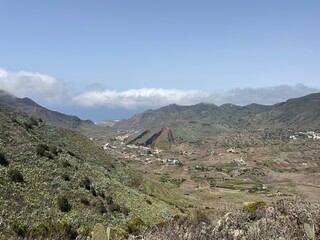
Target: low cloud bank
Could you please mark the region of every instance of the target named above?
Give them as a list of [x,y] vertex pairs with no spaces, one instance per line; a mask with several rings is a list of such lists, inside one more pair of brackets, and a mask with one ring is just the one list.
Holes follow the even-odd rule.
[[153,88],[133,89],[121,92],[109,90],[99,91],[92,91],[86,92],[72,98],[72,103],[79,106],[91,107],[102,106],[127,108],[130,109],[145,106],[162,106],[174,103],[180,105],[190,105],[202,102],[220,105],[226,103],[231,103],[239,105],[246,105],[252,103],[271,105],[291,98],[303,96],[315,92],[319,92],[319,89],[308,87],[302,84],[297,84],[295,85],[283,85],[271,87],[259,88],[251,88],[235,89],[228,91],[215,92],[211,93],[193,90],[186,91],[174,89],[157,89]]
[[104,105],[110,107],[119,107],[131,109],[143,106],[162,106],[167,105],[173,103],[184,105],[188,105],[200,102],[206,99],[205,93],[198,91],[193,90],[185,91],[174,89],[141,88],[143,89],[132,89],[120,92],[111,90],[98,91],[94,91],[86,92],[72,98],[72,102],[77,105],[88,107],[100,106]]
[[308,87],[302,84],[290,85],[281,85],[272,87],[256,88],[240,88],[227,91],[211,92],[207,92],[196,90],[182,90],[174,89],[152,88],[131,89],[123,91],[119,91],[107,89],[101,90],[89,90],[77,95],[71,94],[69,90],[65,88],[64,82],[45,74],[21,71],[17,72],[9,72],[0,68],[0,89],[7,91],[19,97],[29,97],[39,101],[39,103],[45,102],[53,104],[68,104],[72,106],[76,106],[89,108],[106,106],[107,107],[132,109],[140,107],[158,107],[174,103],[181,105],[189,105],[196,104],[201,102],[212,103],[219,105],[226,103],[231,103],[239,105],[244,105],[252,103],[267,104],[272,104],[286,100],[290,98],[299,97],[314,92],[319,92],[319,89]]

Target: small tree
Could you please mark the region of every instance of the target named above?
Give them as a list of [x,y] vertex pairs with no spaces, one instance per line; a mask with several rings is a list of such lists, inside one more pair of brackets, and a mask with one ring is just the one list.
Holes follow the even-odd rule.
[[69,212],[71,209],[72,208],[68,201],[69,200],[65,197],[67,196],[59,196],[57,200],[58,208],[59,206],[60,211],[65,212]]

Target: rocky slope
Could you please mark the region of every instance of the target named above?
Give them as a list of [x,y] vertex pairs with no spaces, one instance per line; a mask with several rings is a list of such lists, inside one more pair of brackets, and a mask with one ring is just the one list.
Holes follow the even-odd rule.
[[165,149],[170,148],[171,144],[173,144],[175,140],[174,139],[173,134],[170,128],[163,128],[159,129],[155,130],[148,130],[140,132],[139,133],[132,136],[125,142],[128,144],[132,144],[145,146],[150,147],[155,147],[161,149]]

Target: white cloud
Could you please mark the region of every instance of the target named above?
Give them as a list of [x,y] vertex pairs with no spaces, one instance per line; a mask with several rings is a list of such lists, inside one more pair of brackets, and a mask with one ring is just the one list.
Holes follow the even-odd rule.
[[190,105],[205,99],[208,94],[204,93],[200,91],[192,90],[182,91],[184,90],[171,89],[143,88],[141,89],[132,89],[120,92],[112,90],[96,91],[91,91],[83,93],[77,96],[73,97],[72,102],[77,105],[89,107],[105,105],[106,106],[113,107],[134,108],[144,106],[161,106],[173,103],[184,105]]
[[240,105],[244,105],[252,103],[267,104],[274,104],[295,97],[299,97],[314,92],[318,92],[320,89],[311,88],[307,87],[302,84],[297,84],[293,86],[289,85],[282,85],[273,87],[257,88],[251,88],[235,89],[228,91],[223,91],[210,93],[194,90],[188,90],[188,91],[173,89],[161,89],[152,88],[132,89],[120,92],[111,90],[95,91],[91,91],[85,92],[72,98],[72,103],[80,106],[89,107],[103,106],[128,108],[129,109],[144,106],[162,106],[174,103],[181,105],[189,105],[196,104],[201,102],[212,103],[219,105],[226,103],[231,103]]
[[308,87],[302,84],[290,85],[281,85],[272,87],[235,89],[227,91],[208,92],[196,90],[182,90],[174,89],[152,88],[131,89],[123,91],[104,89],[99,85],[93,85],[82,93],[77,95],[70,94],[71,90],[66,89],[63,81],[60,81],[53,77],[45,74],[28,72],[23,71],[17,72],[9,72],[0,68],[0,88],[18,97],[29,97],[37,101],[41,104],[45,103],[70,105],[89,108],[96,107],[115,107],[131,109],[142,107],[159,107],[170,104],[189,105],[196,104],[201,102],[212,103],[219,105],[226,103],[231,103],[240,105],[244,105],[252,103],[267,104],[272,104],[284,101],[290,98],[303,96],[313,92],[319,92],[319,89]]
[[0,89],[4,90],[18,97],[28,97],[36,99],[40,101],[43,100],[50,103],[62,101],[68,95],[63,82],[58,80],[51,76],[43,74],[30,72],[21,71],[17,72],[9,72],[3,69],[0,69]]

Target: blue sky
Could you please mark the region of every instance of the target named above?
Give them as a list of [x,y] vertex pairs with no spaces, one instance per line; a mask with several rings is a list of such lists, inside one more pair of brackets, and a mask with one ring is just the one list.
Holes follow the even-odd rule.
[[[70,113],[76,113],[82,117],[96,119],[126,117],[135,112],[151,107],[157,107],[172,103],[191,104],[203,101],[218,104],[229,101],[238,104],[245,104],[252,101],[268,104],[316,91],[320,88],[320,0],[272,0],[250,1],[246,0],[208,1],[174,0],[148,1],[144,0],[102,1],[57,0],[53,1],[33,0],[24,1],[12,0],[0,0],[0,70],[0,82],[3,88],[20,97],[25,96],[31,97],[43,105]],[[266,91],[269,95],[259,98],[260,91]],[[282,91],[285,86],[287,94],[280,94],[275,91]],[[247,98],[248,89],[253,97]]]

